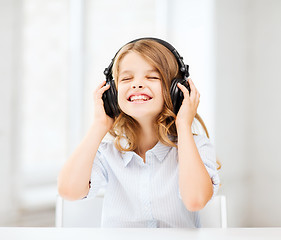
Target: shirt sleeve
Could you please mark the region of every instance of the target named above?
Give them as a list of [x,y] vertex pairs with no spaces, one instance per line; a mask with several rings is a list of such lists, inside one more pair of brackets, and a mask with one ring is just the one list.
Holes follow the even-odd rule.
[[208,172],[213,184],[213,194],[212,198],[215,196],[218,191],[220,183],[220,181],[217,168],[216,156],[215,149],[213,145],[207,137],[202,135],[195,135],[194,138],[198,151],[203,162]]
[[91,175],[90,184],[90,188],[87,196],[85,197],[88,198],[92,198],[96,196],[101,189],[105,188],[106,185],[108,181],[108,175],[105,162],[105,157],[102,153],[103,151],[101,150],[105,147],[105,143],[101,143],[101,144],[99,147],[93,162],[92,170]]

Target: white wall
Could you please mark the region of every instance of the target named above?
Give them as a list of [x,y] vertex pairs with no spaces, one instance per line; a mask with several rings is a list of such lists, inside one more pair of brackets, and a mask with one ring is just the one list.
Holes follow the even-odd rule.
[[279,105],[281,101],[280,61],[281,53],[280,47],[281,37],[281,2],[277,0],[267,1],[263,0],[255,1],[236,0],[230,1],[216,0],[216,7],[216,76],[216,143],[218,156],[223,165],[221,173],[222,179],[222,187],[221,192],[227,195],[229,219],[229,225],[234,227],[245,226],[281,226],[281,220],[281,192],[279,188],[281,163],[279,155],[279,140],[281,112]]
[[68,35],[69,31],[69,4],[68,0],[44,0],[39,1],[33,0],[22,0],[21,19],[21,33],[20,37],[21,51],[20,65],[22,70],[17,87],[20,92],[18,105],[20,122],[18,131],[19,135],[19,145],[16,149],[19,153],[17,160],[20,162],[20,174],[17,175],[21,180],[17,191],[21,191],[19,201],[22,209],[49,207],[54,207],[56,198],[57,190],[56,183],[58,172],[66,158],[66,154],[68,141],[68,112],[72,105],[68,103],[69,69],[68,63],[69,59],[69,39]]
[[1,81],[0,94],[1,115],[0,126],[0,149],[1,153],[0,164],[0,187],[1,191],[0,206],[0,223],[7,224],[13,220],[19,219],[20,215],[29,208],[33,209],[46,207],[50,208],[55,206],[56,194],[56,180],[59,169],[66,157],[67,131],[67,114],[68,108],[67,99],[67,60],[68,40],[67,36],[68,24],[68,9],[67,0],[39,1],[30,0],[20,1],[16,0],[12,1],[0,0],[0,53],[0,77]]
[[13,0],[10,1],[0,0],[0,50],[1,54],[0,61],[0,108],[1,112],[0,123],[0,189],[1,193],[0,202],[0,225],[5,222],[9,221],[16,216],[17,204],[14,200],[14,197],[17,193],[13,191],[18,180],[16,175],[17,169],[17,161],[16,161],[18,154],[15,149],[18,145],[18,137],[17,133],[19,120],[17,117],[18,106],[17,105],[17,96],[18,92],[17,88],[19,73],[19,55],[20,43],[19,39],[20,33],[20,11],[21,7],[19,1]]
[[[267,1],[257,0],[253,6],[253,17],[255,20],[253,24],[252,47],[253,51],[252,58],[253,68],[252,82],[248,89],[252,91],[252,99],[251,104],[252,108],[251,129],[251,143],[249,151],[251,152],[253,163],[256,167],[253,172],[250,214],[251,218],[251,224],[255,226],[281,226],[281,209],[280,205],[281,199],[281,192],[279,184],[281,181],[281,159],[280,155],[281,111],[281,96],[280,92],[281,88],[281,74],[280,70],[281,58],[281,49],[280,45],[281,41],[281,2],[277,0],[271,0]],[[260,219],[260,214],[264,217]]]

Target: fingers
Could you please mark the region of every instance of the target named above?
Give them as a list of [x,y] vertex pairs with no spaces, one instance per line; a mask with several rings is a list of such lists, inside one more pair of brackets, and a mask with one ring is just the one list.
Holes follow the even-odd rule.
[[190,86],[190,94],[187,88],[183,85],[179,83],[177,85],[181,90],[183,93],[185,98],[188,97],[192,98],[190,99],[200,98],[200,94],[196,88],[192,80],[189,77],[188,82]]
[[187,88],[183,85],[181,83],[177,83],[177,85],[183,93],[184,94],[184,98],[188,98],[189,96],[189,92]]
[[191,103],[193,103],[194,106],[197,110],[200,100],[200,94],[196,88],[192,80],[189,77],[188,81],[190,86],[190,94],[187,88],[183,85],[179,83],[176,85],[180,88],[184,95],[184,99]]
[[191,98],[195,98],[199,96],[200,98],[200,95],[192,80],[189,78],[188,80],[190,87],[191,93],[190,94]]
[[191,91],[190,96],[191,99],[194,103],[196,107],[197,108],[199,104],[200,100],[200,94],[194,84],[192,80],[190,78],[188,79]]
[[110,88],[110,85],[105,85],[106,81],[105,80],[101,82],[94,91],[94,97],[96,100],[101,99],[104,92]]

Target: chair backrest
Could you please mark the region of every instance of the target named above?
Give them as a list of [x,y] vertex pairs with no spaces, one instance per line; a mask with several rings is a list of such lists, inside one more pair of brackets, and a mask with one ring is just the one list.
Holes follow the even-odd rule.
[[101,227],[101,220],[103,200],[103,194],[100,194],[94,198],[87,199],[87,198],[80,200],[74,201],[70,201],[66,200],[59,196],[57,196],[56,209],[56,227]]
[[[59,196],[57,197],[56,212],[56,227],[100,227],[101,223],[101,219],[103,199],[103,194],[99,194],[97,197],[89,199],[84,199],[76,201],[69,201],[65,200]],[[227,228],[226,204],[225,196],[218,195],[213,198],[200,213],[202,227],[210,227]]]
[[226,197],[223,195],[218,195],[213,198],[213,199],[209,201],[205,207],[200,212],[201,223],[202,227],[211,228],[227,228],[227,218],[226,201]]

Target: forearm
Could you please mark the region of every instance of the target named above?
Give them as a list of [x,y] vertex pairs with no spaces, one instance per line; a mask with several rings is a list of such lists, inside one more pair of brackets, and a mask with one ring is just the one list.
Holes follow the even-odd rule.
[[97,127],[96,128],[97,124],[93,124],[82,141],[75,150],[66,162],[63,167],[59,175],[58,180],[58,188],[59,194],[63,197],[67,199],[72,200],[80,199],[86,196],[89,190],[89,181],[91,176],[91,172],[94,159],[100,143],[107,132],[107,130],[101,126]]
[[192,132],[190,128],[186,125],[182,125],[179,127],[177,127],[178,137],[178,146],[179,168],[179,187],[182,199],[188,210],[195,211],[202,209],[211,197],[213,192],[212,182],[203,162],[200,156],[194,140]]

